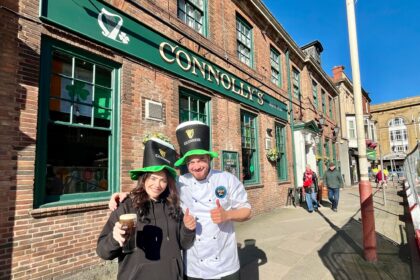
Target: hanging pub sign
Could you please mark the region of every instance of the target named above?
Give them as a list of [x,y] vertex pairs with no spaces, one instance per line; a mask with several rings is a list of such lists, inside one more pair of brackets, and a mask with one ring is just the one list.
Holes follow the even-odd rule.
[[175,41],[157,32],[130,16],[118,10],[105,2],[96,0],[49,1],[43,0],[41,4],[41,20],[66,28],[72,32],[80,34],[99,43],[115,49],[135,58],[140,59],[179,76],[216,91],[224,95],[284,120],[287,120],[287,105],[255,87],[196,53],[180,45]]

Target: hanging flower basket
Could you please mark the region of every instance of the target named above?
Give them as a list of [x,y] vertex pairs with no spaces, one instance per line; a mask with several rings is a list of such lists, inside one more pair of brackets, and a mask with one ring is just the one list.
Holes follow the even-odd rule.
[[268,160],[272,162],[276,162],[279,158],[279,153],[276,148],[272,148],[272,149],[267,150],[266,156]]
[[156,138],[164,141],[171,144],[170,139],[165,135],[159,132],[154,132],[156,133],[148,133],[144,136],[143,140],[143,144],[144,144],[149,140],[152,138]]
[[322,156],[318,155],[315,156],[315,157],[317,161],[321,160],[324,158]]

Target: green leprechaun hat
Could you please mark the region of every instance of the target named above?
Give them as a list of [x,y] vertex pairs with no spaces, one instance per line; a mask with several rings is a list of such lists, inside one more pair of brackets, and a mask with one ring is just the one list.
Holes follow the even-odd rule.
[[158,172],[164,169],[168,170],[171,175],[176,179],[177,173],[173,166],[176,159],[176,151],[172,145],[160,139],[156,138],[150,138],[145,144],[144,154],[143,161],[143,167],[128,171],[132,180],[137,180],[140,175],[145,172]]
[[179,124],[176,129],[176,133],[177,139],[180,149],[181,158],[176,161],[175,164],[176,167],[186,164],[186,160],[188,156],[195,155],[208,155],[212,158],[218,157],[218,154],[215,152],[209,151],[210,145],[210,131],[209,126],[201,122],[197,121],[190,121]]

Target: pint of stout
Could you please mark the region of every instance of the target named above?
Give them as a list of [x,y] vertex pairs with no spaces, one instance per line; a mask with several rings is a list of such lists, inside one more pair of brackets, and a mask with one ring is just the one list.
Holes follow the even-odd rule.
[[124,235],[125,241],[122,250],[123,253],[132,253],[136,245],[136,239],[135,235],[136,231],[137,215],[135,214],[122,214],[119,219],[119,223],[122,225],[122,229],[125,230],[125,237]]

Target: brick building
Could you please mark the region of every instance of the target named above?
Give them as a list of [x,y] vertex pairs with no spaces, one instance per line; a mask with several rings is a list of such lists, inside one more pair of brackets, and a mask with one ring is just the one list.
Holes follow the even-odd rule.
[[[320,64],[309,53],[300,49],[260,1],[81,1],[50,1],[8,0],[0,7],[1,23],[1,72],[0,155],[1,159],[0,196],[5,200],[0,205],[0,278],[27,279],[50,278],[93,266],[100,262],[95,253],[96,239],[109,214],[106,204],[112,192],[129,190],[133,185],[127,171],[142,164],[143,138],[150,132],[161,132],[175,144],[175,128],[181,121],[197,119],[210,125],[212,149],[221,155],[213,163],[213,167],[233,172],[244,182],[255,215],[286,205],[288,189],[298,186],[296,162],[313,147],[317,136],[317,149],[311,155],[322,171],[324,159],[332,159],[333,129],[336,125],[334,101],[336,93]],[[292,139],[310,134],[308,150],[296,149]],[[275,148],[275,161],[267,160],[267,152]]]

